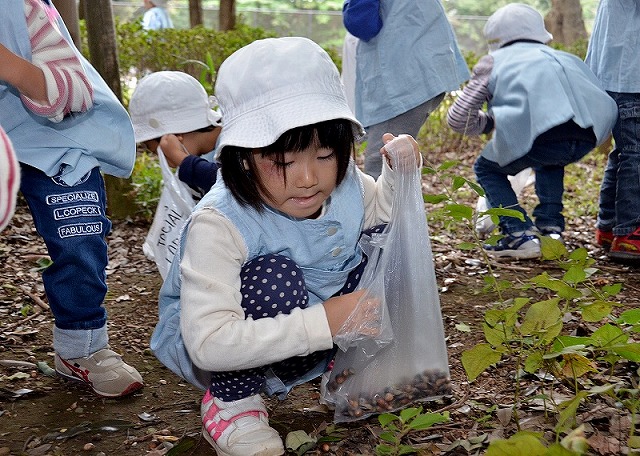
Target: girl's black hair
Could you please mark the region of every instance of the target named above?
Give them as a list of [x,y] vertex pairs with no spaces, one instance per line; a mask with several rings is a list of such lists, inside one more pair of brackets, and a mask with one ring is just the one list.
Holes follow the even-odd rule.
[[[351,122],[345,119],[335,119],[310,125],[294,128],[281,135],[272,145],[257,149],[228,146],[224,147],[220,154],[219,159],[222,177],[226,185],[239,203],[244,206],[250,206],[260,212],[264,209],[264,202],[261,194],[269,195],[262,183],[257,181],[256,164],[254,158],[254,151],[258,150],[263,156],[275,156],[275,162],[283,163],[285,153],[302,151],[313,145],[334,151],[337,161],[337,168],[336,187],[341,183],[346,173],[351,158],[355,151],[354,145],[355,139]],[[284,177],[286,183],[286,169],[282,168]]]

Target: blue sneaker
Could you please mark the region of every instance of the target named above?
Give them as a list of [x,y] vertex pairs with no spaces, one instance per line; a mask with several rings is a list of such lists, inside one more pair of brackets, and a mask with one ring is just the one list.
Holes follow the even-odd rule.
[[483,247],[488,254],[497,257],[505,257],[517,259],[532,259],[541,257],[540,241],[536,235],[531,231],[525,231],[523,232],[517,232],[506,234],[493,245],[485,244]]

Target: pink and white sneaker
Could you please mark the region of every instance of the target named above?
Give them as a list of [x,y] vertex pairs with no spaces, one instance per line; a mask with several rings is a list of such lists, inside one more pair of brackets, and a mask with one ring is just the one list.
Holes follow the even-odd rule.
[[284,446],[278,432],[269,426],[268,415],[264,402],[259,394],[238,400],[225,402],[214,397],[208,390],[201,401],[201,414],[203,425],[203,436],[213,447],[219,456],[278,456],[284,454]]

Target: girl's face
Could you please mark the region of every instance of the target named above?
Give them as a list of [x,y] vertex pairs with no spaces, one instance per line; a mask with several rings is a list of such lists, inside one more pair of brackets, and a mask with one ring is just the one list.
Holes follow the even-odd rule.
[[[254,152],[254,157],[259,177],[269,195],[262,194],[262,198],[273,208],[293,217],[300,218],[317,218],[324,203],[336,187],[337,173],[338,169],[336,155],[333,150],[312,146],[302,151],[285,153],[285,163],[277,163],[275,156],[264,156],[258,151]],[[286,170],[286,182],[284,174]]]

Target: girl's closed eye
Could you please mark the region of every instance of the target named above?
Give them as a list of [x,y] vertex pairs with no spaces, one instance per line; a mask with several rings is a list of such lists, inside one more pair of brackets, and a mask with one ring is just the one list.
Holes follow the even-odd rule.
[[329,153],[324,155],[319,155],[318,158],[320,160],[332,160],[336,158],[336,154],[335,151],[329,151]]

